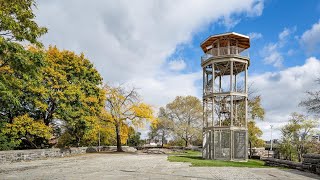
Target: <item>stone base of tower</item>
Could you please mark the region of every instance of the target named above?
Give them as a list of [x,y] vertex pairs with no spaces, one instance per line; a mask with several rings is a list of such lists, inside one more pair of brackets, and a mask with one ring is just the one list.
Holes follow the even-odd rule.
[[234,161],[248,161],[248,139],[247,130],[242,128],[239,129],[235,128],[210,127],[211,128],[206,128],[203,132],[203,144],[202,157],[205,159],[225,160]]

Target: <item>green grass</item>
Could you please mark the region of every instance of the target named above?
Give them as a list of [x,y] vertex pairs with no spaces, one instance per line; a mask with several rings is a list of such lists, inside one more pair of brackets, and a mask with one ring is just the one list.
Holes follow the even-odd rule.
[[197,151],[187,150],[183,152],[178,152],[168,153],[171,155],[177,155],[182,156],[180,155],[189,156],[201,156],[201,152]]
[[264,166],[264,162],[259,160],[248,160],[248,162],[234,162],[230,161],[212,160],[208,160],[202,159],[201,154],[201,152],[193,151],[186,151],[186,153],[181,154],[183,153],[168,156],[168,161],[173,162],[188,162],[192,164],[192,166],[202,166],[221,167],[240,167],[259,168],[265,168],[269,166]]

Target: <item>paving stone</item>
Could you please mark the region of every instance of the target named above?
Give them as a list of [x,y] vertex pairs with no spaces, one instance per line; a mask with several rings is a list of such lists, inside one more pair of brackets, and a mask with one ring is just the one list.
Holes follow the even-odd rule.
[[0,165],[0,179],[109,179],[176,179],[218,179],[222,180],[229,179],[269,179],[292,179],[297,180],[320,179],[320,177],[315,174],[289,169],[265,168],[248,168],[226,167],[190,167],[190,163],[172,162],[167,161],[167,155],[156,155],[116,153],[96,153],[94,154],[86,154],[73,157],[69,157],[53,159],[39,160],[27,162],[5,163]]

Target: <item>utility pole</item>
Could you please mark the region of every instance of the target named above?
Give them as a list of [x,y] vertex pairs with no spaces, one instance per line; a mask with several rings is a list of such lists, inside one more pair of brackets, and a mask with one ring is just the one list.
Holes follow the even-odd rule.
[[270,151],[272,151],[273,140],[272,137],[272,131],[273,125],[270,125],[271,129],[271,144]]
[[99,117],[99,125],[98,138],[98,152],[100,152],[101,138],[100,132],[101,130],[101,121]]
[[99,129],[99,141],[98,152],[100,152],[100,147],[101,143],[100,136],[100,127]]

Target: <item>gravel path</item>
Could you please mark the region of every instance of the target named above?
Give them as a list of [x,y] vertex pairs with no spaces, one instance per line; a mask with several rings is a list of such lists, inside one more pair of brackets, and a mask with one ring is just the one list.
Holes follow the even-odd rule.
[[127,154],[86,154],[78,156],[63,158],[41,160],[28,162],[13,163],[0,165],[0,179],[109,179],[182,179],[269,179],[283,179],[281,180],[294,179],[296,180],[301,179],[305,180],[310,179],[320,179],[317,175],[296,170],[288,170],[273,168],[246,168],[224,167],[190,167],[189,163],[168,162],[166,155]]

